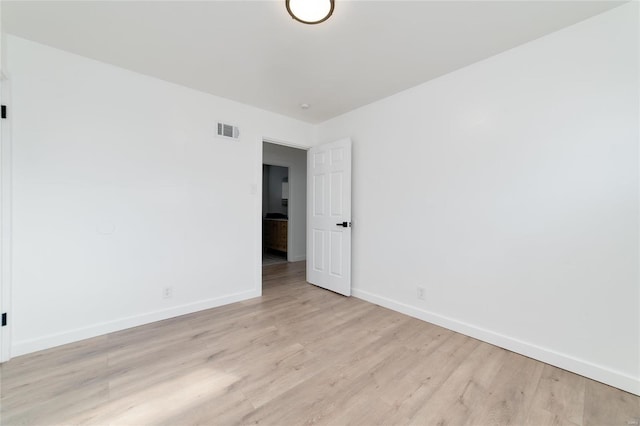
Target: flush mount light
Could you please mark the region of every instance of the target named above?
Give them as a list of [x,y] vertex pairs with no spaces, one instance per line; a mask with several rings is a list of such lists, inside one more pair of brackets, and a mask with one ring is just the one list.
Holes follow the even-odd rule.
[[332,15],[334,8],[334,0],[286,0],[286,7],[289,14],[296,20],[302,23],[309,24],[318,24],[327,20]]

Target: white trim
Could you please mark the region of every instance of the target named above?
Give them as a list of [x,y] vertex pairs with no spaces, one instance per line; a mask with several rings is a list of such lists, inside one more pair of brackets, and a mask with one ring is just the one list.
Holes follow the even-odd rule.
[[276,139],[265,137],[261,138],[261,143],[265,143],[263,142],[279,145],[296,149],[299,149],[304,151],[308,151],[311,147],[309,146],[302,145]]
[[262,233],[262,210],[263,184],[262,180],[263,174],[263,138],[261,137],[257,143],[257,151],[256,182],[255,191],[252,191],[255,200],[256,216],[255,238],[253,239],[256,243],[255,251],[254,290],[260,297],[262,294],[262,252],[263,248]]
[[299,254],[294,256],[295,255],[290,256],[288,261],[291,262],[297,262],[306,260],[306,255]]
[[259,291],[251,290],[220,297],[186,304],[170,308],[95,324],[89,326],[27,340],[16,342],[12,348],[14,356],[21,355],[62,345],[146,324],[229,304],[261,296]]
[[640,396],[640,377],[634,377],[626,374],[600,365],[527,342],[467,323],[412,306],[356,288],[352,288],[352,296],[410,316],[460,333],[526,356],[604,383]]

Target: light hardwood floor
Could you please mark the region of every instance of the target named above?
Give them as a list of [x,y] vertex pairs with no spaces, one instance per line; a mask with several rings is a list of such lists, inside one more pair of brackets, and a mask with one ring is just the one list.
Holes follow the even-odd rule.
[[115,333],[16,358],[1,366],[1,425],[57,425],[66,424],[113,425],[220,425],[243,424],[291,425],[317,424],[340,425],[402,424],[425,425],[611,425],[630,426],[640,418],[640,398],[605,385],[479,341],[354,298],[346,298],[304,283],[304,263],[265,266],[263,297]]

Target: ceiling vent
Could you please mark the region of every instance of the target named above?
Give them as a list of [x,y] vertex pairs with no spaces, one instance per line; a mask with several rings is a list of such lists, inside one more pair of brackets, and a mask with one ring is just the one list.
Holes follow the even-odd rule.
[[217,122],[217,136],[230,139],[239,139],[239,131],[238,127],[227,123]]

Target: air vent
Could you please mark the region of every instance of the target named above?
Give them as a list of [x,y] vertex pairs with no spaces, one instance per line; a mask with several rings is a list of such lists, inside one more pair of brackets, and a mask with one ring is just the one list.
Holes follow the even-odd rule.
[[239,131],[238,127],[226,123],[218,122],[217,125],[217,135],[220,137],[232,139],[239,139]]

